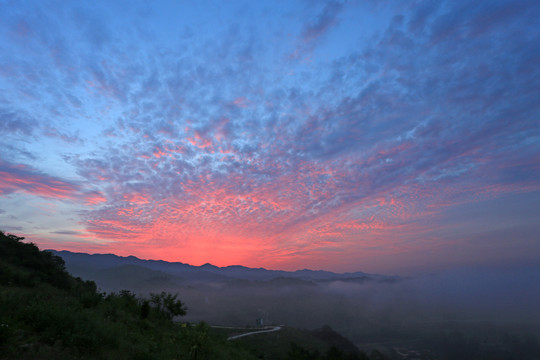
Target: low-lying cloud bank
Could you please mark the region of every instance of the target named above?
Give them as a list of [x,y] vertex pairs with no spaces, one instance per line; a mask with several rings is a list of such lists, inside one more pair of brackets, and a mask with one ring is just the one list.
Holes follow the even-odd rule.
[[[260,268],[258,273],[246,268],[219,268],[208,265],[190,268],[184,264],[191,273],[173,271],[170,263],[160,262],[151,263],[134,258],[116,258],[115,262],[103,261],[98,265],[80,259],[76,261],[65,254],[68,269],[78,276],[96,281],[102,291],[132,290],[144,296],[151,292],[167,291],[177,293],[188,308],[187,321],[204,321],[212,325],[255,326],[256,319],[262,318],[266,324],[282,324],[295,327],[313,329],[328,324],[357,343],[390,339],[414,338],[449,325],[459,328],[467,328],[476,323],[506,329],[517,324],[525,325],[534,331],[540,330],[540,308],[536,305],[540,295],[540,266],[479,267],[455,269],[440,273],[406,277],[381,276],[359,273],[354,276],[329,275],[318,273],[265,273]],[[162,270],[151,269],[157,266]]]

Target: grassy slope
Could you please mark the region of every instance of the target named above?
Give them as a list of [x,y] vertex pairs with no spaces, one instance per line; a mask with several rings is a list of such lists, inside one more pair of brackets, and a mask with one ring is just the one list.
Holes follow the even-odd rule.
[[192,325],[173,322],[169,313],[156,307],[150,307],[147,314],[143,309],[144,299],[139,299],[129,291],[107,294],[97,292],[95,283],[75,278],[66,272],[63,259],[48,252],[39,250],[34,244],[22,242],[23,238],[0,232],[0,359],[212,359],[364,359],[348,341],[330,329],[311,331],[288,328],[275,333],[261,334],[235,341],[226,341],[228,333],[214,330],[204,324]]
[[[317,330],[309,330],[287,327],[283,326],[281,330],[275,332],[256,334],[240,338],[232,341],[248,349],[260,359],[310,359],[314,360],[319,359],[370,359],[365,354],[358,350],[354,344],[327,326]],[[211,331],[216,334],[227,337],[258,330],[255,328],[212,328]]]
[[188,326],[172,322],[164,313],[152,308],[143,320],[141,313],[142,302],[129,292],[105,295],[97,293],[95,283],[74,278],[64,270],[63,260],[39,249],[32,244],[23,243],[21,238],[0,232],[0,320],[0,359],[49,359],[53,358],[74,359],[255,359],[253,355],[236,344],[226,342],[225,338],[211,334],[206,325]]
[[[355,354],[360,355],[355,347],[344,349],[338,344],[332,342],[332,339],[318,337],[316,332],[311,331],[285,327],[281,331],[257,335],[246,337],[236,340],[244,346],[250,349],[260,357],[266,359],[279,359],[292,358],[292,353],[300,348],[312,354],[320,354],[321,357],[327,356],[332,346],[341,349],[342,354]],[[357,358],[362,359],[359,355]]]

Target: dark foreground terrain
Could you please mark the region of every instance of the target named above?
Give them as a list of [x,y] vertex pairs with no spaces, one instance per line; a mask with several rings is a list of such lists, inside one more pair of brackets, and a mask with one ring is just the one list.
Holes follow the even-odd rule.
[[[34,244],[22,242],[23,238],[0,232],[0,359],[352,359],[461,359],[526,360],[540,359],[539,332],[534,310],[529,312],[532,321],[504,322],[480,321],[474,318],[475,313],[462,310],[459,317],[450,311],[456,306],[439,310],[444,303],[432,301],[434,311],[408,303],[400,291],[403,281],[397,278],[376,277],[359,273],[335,279],[336,274],[305,271],[293,274],[277,274],[259,270],[229,268],[227,276],[220,274],[222,270],[209,265],[197,270],[195,282],[185,275],[180,280],[164,270],[149,269],[138,263],[95,270],[96,278],[89,276],[83,279],[69,275],[63,258],[49,251],[40,251]],[[279,330],[227,340],[231,337],[264,328],[263,323]],[[73,262],[67,268],[73,268],[90,265]],[[499,308],[502,315],[509,315],[508,306]],[[251,274],[251,279],[233,278],[247,273]],[[521,295],[520,303],[533,310]],[[478,311],[483,317],[491,313]],[[107,286],[116,288],[103,292]]]
[[176,321],[187,313],[183,302],[175,295],[163,292],[140,298],[128,289],[109,294],[98,292],[95,282],[73,277],[65,269],[64,259],[47,251],[40,251],[34,244],[22,242],[23,238],[0,231],[0,359],[357,359],[384,358],[377,352],[367,355],[359,350],[349,341],[328,327],[310,331],[288,328],[273,333],[252,335],[236,340],[227,341],[228,336],[240,330],[213,328],[203,322],[196,324]]
[[[370,274],[362,272],[339,274],[323,271],[302,270],[291,272],[247,268],[240,266],[219,267],[208,264],[200,266],[109,255],[75,253],[60,251],[53,253],[64,258],[68,271],[84,279],[95,281],[100,289],[109,292],[127,289],[143,297],[153,292],[166,291],[179,294],[189,309],[184,321],[234,327],[253,327],[256,319],[261,319],[267,325],[286,325],[282,331],[243,338],[236,341],[258,356],[263,352],[272,358],[284,358],[291,351],[298,357],[298,346],[308,351],[307,358],[317,358],[317,354],[326,356],[329,347],[314,346],[304,335],[321,329],[325,324],[352,341],[355,346],[373,358],[383,356],[393,359],[540,359],[540,347],[538,341],[540,333],[540,267],[520,264],[514,267],[457,269],[447,273],[407,278],[403,277]],[[293,349],[291,343],[299,345]]]

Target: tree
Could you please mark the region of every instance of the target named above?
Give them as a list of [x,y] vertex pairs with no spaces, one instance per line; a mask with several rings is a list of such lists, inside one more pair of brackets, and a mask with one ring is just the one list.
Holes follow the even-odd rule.
[[150,309],[149,302],[148,300],[144,300],[142,303],[141,308],[141,317],[142,319],[146,319],[148,316]]
[[158,312],[165,317],[169,319],[173,318],[175,316],[182,316],[186,315],[187,308],[185,306],[181,301],[177,299],[178,294],[172,294],[164,292],[159,293],[161,294],[150,293],[150,301]]

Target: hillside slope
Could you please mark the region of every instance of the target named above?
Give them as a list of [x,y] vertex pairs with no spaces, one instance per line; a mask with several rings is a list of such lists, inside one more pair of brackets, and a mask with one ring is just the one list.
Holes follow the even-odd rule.
[[188,359],[255,359],[252,354],[236,345],[226,342],[226,338],[210,334],[208,326],[201,324],[194,326],[172,322],[172,316],[183,313],[183,304],[170,294],[154,295],[150,301],[136,298],[129,290],[106,295],[96,292],[96,283],[72,277],[65,271],[63,259],[46,251],[40,251],[35,245],[22,242],[23,238],[0,232],[0,321],[0,358],[5,359]]
[[[106,294],[98,292],[94,281],[86,281],[73,277],[66,271],[63,259],[48,251],[40,251],[34,244],[22,242],[23,238],[0,231],[0,319],[0,359],[229,359],[369,359],[344,338],[327,328],[313,332],[291,328],[278,335],[262,334],[240,341],[226,341],[228,334],[214,329],[203,323],[196,325],[172,321],[175,316],[186,314],[184,304],[173,295],[165,293],[151,294],[148,299],[139,298],[129,290]],[[165,284],[170,280],[166,274],[134,265],[117,264],[114,268],[122,277],[129,273],[136,276],[161,279]]]

